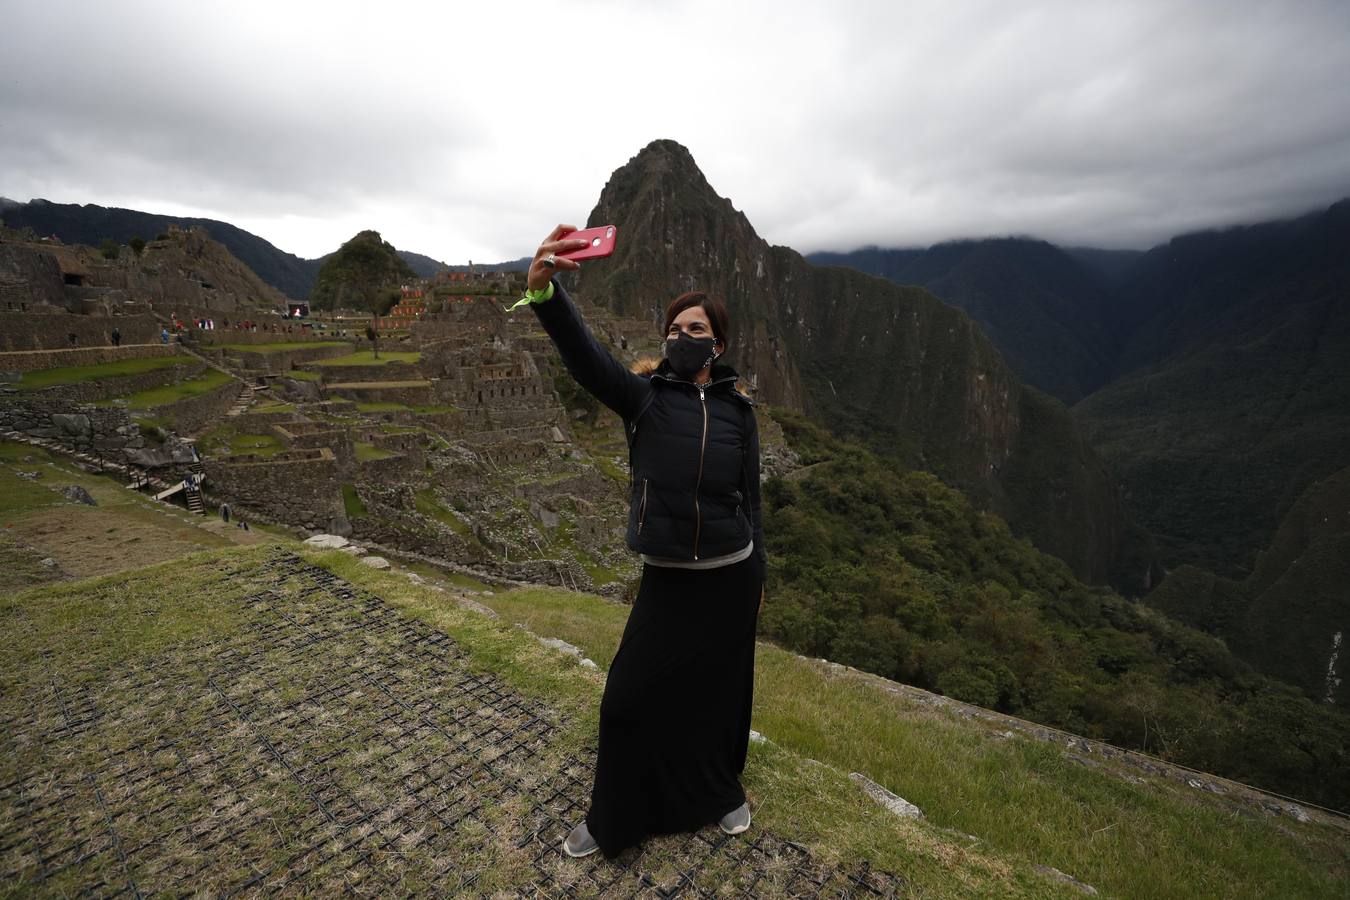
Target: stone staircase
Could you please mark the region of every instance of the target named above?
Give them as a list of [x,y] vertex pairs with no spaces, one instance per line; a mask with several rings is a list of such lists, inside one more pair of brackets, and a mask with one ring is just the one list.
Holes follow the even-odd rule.
[[247,411],[254,401],[256,396],[256,391],[253,385],[245,381],[244,383],[235,404],[226,414],[227,417],[237,417],[243,414]]
[[201,488],[197,486],[185,490],[184,493],[188,510],[193,513],[199,515],[204,515],[205,511]]

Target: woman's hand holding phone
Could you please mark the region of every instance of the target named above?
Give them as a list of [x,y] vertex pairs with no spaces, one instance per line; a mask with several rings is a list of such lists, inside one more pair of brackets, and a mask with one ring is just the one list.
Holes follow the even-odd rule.
[[527,274],[527,287],[531,290],[541,290],[547,286],[555,271],[579,270],[580,263],[558,255],[563,253],[574,252],[589,245],[589,241],[582,239],[567,239],[562,236],[577,230],[574,225],[559,224],[540,245],[532,261]]

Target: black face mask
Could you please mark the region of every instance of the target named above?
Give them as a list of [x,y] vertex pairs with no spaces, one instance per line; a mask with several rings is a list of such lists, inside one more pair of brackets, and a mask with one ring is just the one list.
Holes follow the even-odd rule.
[[676,338],[667,339],[665,346],[665,355],[675,373],[682,378],[690,379],[714,360],[718,356],[715,349],[716,339],[712,337],[702,338],[695,338],[682,331]]

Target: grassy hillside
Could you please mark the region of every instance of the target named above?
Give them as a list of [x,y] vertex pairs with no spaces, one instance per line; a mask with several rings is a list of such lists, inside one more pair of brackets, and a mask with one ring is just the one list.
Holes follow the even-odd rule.
[[1083,585],[1062,562],[1013,537],[1005,523],[931,476],[880,459],[860,446],[844,444],[804,418],[782,412],[776,415],[807,468],[765,484],[765,529],[769,542],[771,603],[761,623],[763,633],[804,654],[824,657],[966,701],[1102,739],[1336,808],[1350,809],[1350,716],[1303,698],[1294,688],[1263,678],[1214,639],[1108,591]]
[[[983,847],[1017,861],[1015,868],[1044,864],[1072,874],[1109,896],[1145,898],[1200,897],[1336,896],[1346,891],[1350,859],[1343,830],[1311,827],[1287,819],[1271,820],[1227,803],[1222,796],[1065,752],[885,687],[881,681],[842,671],[764,642],[757,649],[754,726],[782,750],[840,771],[861,772],[922,808],[928,826],[949,837],[971,835]],[[476,597],[510,621],[573,643],[607,669],[623,629],[629,608],[600,598],[551,589],[533,589]],[[765,615],[784,602],[784,591],[770,588]],[[956,886],[948,883],[932,892],[946,897]]]

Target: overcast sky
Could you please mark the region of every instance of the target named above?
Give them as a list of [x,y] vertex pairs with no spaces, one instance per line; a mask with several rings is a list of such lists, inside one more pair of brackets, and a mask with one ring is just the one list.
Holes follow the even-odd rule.
[[329,252],[362,228],[375,228],[397,246],[454,262],[526,256],[558,220],[583,224],[610,174],[654,138],[671,138],[689,147],[706,176],[769,241],[801,250],[920,245],[955,237],[1027,234],[1069,244],[1143,248],[1185,230],[1282,216],[1324,206],[1350,193],[1350,1],[1103,2],[700,2],[405,3],[88,2],[0,0],[0,195],[223,218],[306,258]]

